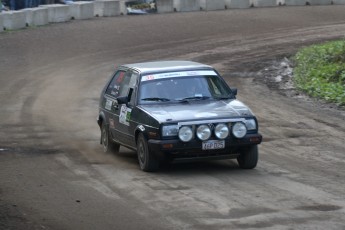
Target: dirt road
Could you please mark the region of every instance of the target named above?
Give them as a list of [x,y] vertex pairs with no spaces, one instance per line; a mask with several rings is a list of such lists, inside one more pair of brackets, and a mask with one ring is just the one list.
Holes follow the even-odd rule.
[[[318,42],[343,37],[345,29],[345,6],[333,6],[313,7],[309,6],[170,14],[132,17],[98,18],[92,20],[78,21],[0,34],[0,229],[228,229],[345,229],[345,112],[330,105],[321,104],[298,95],[286,96],[284,91],[269,87],[264,82],[264,76],[257,73],[275,61],[293,54],[299,47]],[[260,147],[260,160],[256,170],[242,170],[231,160],[196,163],[178,164],[157,173],[145,173],[139,170],[135,153],[122,147],[119,155],[105,155],[99,144],[100,133],[96,121],[100,91],[115,66],[120,64],[163,59],[188,59],[214,65],[232,86],[239,88],[239,99],[249,105],[257,116],[264,141]]]

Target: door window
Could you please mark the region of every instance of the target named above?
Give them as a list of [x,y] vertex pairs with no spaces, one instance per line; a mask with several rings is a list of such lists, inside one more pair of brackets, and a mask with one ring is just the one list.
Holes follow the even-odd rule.
[[135,103],[136,93],[136,89],[139,76],[139,74],[135,72],[129,71],[120,71],[116,72],[113,78],[106,91],[106,94],[117,98],[118,97],[128,96],[129,102],[129,104],[134,105]]
[[106,91],[106,94],[110,95],[114,97],[118,97],[123,95],[120,95],[124,92],[125,84],[125,79],[126,72],[124,71],[119,71],[117,72],[116,72],[113,78]]

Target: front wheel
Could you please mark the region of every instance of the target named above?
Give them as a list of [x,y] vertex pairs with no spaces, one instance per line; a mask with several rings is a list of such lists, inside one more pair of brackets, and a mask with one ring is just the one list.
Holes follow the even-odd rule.
[[159,167],[159,162],[157,158],[149,151],[148,145],[146,139],[142,133],[140,133],[137,140],[137,151],[138,159],[140,167],[143,171],[150,172],[157,171]]
[[105,123],[103,122],[101,130],[101,142],[103,146],[103,151],[106,153],[118,153],[119,151],[120,145],[113,142],[110,137],[108,128],[107,127]]
[[254,146],[250,146],[242,148],[240,152],[240,156],[237,157],[237,159],[239,166],[243,169],[252,169],[256,167],[258,160],[258,146],[256,145],[252,145]]

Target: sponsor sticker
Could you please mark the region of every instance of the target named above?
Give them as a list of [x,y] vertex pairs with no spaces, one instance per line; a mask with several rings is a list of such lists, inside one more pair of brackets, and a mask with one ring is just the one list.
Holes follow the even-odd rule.
[[142,125],[141,125],[137,128],[139,128],[139,130],[143,131],[141,132],[145,131],[145,127]]
[[131,114],[131,110],[133,109],[127,107],[126,105],[122,105],[120,112],[119,118],[119,122],[122,124],[129,126],[129,122]]
[[120,72],[119,76],[116,81],[117,83],[121,83],[123,81],[125,74],[125,72]]
[[107,99],[106,101],[105,108],[106,110],[110,110],[111,111],[113,101],[112,103],[112,100]]

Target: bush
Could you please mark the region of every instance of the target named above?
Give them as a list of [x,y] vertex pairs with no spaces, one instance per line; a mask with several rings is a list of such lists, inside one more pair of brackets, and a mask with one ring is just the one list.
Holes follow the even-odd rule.
[[142,3],[141,4],[137,4],[130,6],[134,9],[150,9],[150,4],[146,3]]
[[324,99],[328,101],[337,103],[339,105],[345,105],[345,40],[329,42],[324,44],[311,46],[303,49],[298,52],[293,59],[295,64],[294,73],[294,80],[296,87],[304,91],[311,96]]

